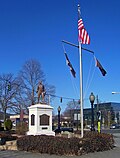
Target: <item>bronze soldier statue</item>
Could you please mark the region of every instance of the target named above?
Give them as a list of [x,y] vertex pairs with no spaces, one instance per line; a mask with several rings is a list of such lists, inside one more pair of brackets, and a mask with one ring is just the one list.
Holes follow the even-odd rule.
[[41,98],[43,104],[45,96],[45,94],[46,94],[44,86],[40,80],[38,87],[37,86],[37,91],[36,91],[38,94],[38,104],[40,99]]

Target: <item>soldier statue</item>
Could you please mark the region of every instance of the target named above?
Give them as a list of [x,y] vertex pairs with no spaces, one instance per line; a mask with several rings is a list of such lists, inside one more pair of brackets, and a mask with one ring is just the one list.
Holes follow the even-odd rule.
[[41,98],[43,104],[45,96],[45,94],[46,94],[44,86],[40,80],[38,87],[37,86],[37,91],[36,91],[38,94],[38,104],[40,99]]

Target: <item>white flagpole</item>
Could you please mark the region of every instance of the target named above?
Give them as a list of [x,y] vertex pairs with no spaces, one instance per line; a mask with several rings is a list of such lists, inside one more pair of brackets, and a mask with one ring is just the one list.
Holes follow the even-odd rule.
[[[82,70],[82,54],[81,43],[79,40],[79,50],[80,64],[80,115],[81,129],[81,139],[83,136],[83,83]],[[80,18],[80,7],[78,4],[78,15]]]

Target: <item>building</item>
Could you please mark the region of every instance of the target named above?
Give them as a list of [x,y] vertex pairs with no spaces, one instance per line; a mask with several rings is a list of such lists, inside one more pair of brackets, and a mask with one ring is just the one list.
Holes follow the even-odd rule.
[[15,125],[21,121],[21,120],[27,123],[28,123],[29,117],[28,115],[24,114],[23,114],[22,119],[20,114],[16,114],[14,115],[10,115],[10,120],[15,123]]
[[111,127],[109,126],[113,123],[120,124],[120,103],[110,102],[105,102],[107,103],[103,103],[95,104],[94,107],[94,111],[96,115],[98,110],[99,111],[101,112],[101,122],[103,127]]
[[[109,128],[111,124],[116,123],[116,124],[120,124],[120,103],[111,102],[108,102],[104,103],[94,104],[94,122],[95,126],[97,126],[98,118],[97,112],[100,112],[100,118],[101,124],[103,128]],[[68,113],[70,115],[66,117],[66,116],[61,115],[61,125],[63,125],[71,127],[78,129],[80,126],[81,125],[80,120],[80,109],[70,109]],[[91,118],[92,114],[91,112],[91,108],[85,108],[87,109],[83,109],[83,115],[84,123],[84,127],[87,128],[91,126]],[[57,122],[57,119],[56,120]]]

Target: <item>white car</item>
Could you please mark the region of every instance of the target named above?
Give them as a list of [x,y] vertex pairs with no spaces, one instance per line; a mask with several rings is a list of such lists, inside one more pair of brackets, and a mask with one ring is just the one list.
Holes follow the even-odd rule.
[[13,127],[16,127],[16,122],[14,122],[12,123]]
[[118,124],[112,124],[110,127],[110,129],[120,129],[120,125]]

